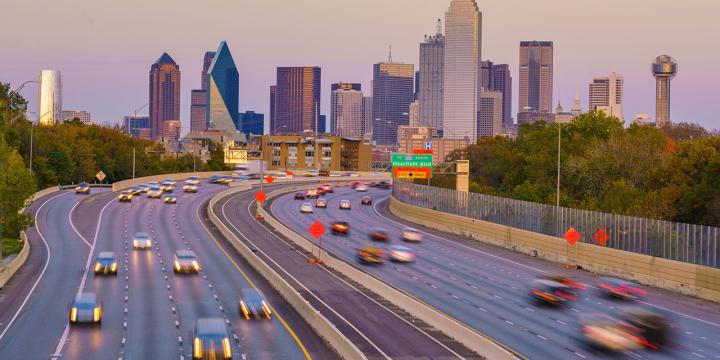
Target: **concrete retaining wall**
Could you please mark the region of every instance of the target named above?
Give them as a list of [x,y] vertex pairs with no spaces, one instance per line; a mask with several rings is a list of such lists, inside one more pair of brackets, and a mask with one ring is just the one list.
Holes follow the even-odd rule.
[[328,342],[333,349],[345,359],[366,359],[365,355],[326,318],[308,302],[289,284],[267,264],[254,253],[242,242],[222,223],[213,210],[213,206],[222,198],[230,194],[250,189],[250,185],[244,184],[222,192],[211,199],[208,208],[208,214],[211,221],[228,241],[258,273],[262,275],[314,330],[320,336]]
[[[481,355],[489,359],[512,359],[517,358],[500,344],[474,329],[441,312],[411,295],[388,284],[357,268],[345,261],[337,258],[323,250],[320,256],[325,265],[339,272],[362,285],[417,318],[433,326],[440,331]],[[261,214],[270,225],[303,249],[314,254],[318,254],[318,247],[312,242],[284,225],[265,211],[261,210]],[[289,187],[274,191],[268,194],[269,198],[308,187],[306,186]]]
[[590,271],[635,281],[652,286],[671,290],[713,301],[720,302],[720,269],[691,264],[583,243],[577,243],[570,247],[564,239],[479,220],[410,205],[391,197],[390,211],[397,216],[424,226],[470,238],[555,262],[579,265]]
[[197,172],[168,174],[149,176],[125,180],[113,183],[112,191],[115,192],[145,183],[154,181],[159,182],[165,179],[172,179],[176,181],[183,181],[192,176],[196,176],[200,178],[207,178],[213,175],[229,175],[233,173],[232,171],[219,171],[217,172]]
[[11,261],[9,265],[0,269],[0,289],[4,287],[5,285],[10,279],[25,262],[29,256],[30,248],[31,247],[29,242],[24,231],[21,230],[20,237],[23,242],[23,247],[19,254]]

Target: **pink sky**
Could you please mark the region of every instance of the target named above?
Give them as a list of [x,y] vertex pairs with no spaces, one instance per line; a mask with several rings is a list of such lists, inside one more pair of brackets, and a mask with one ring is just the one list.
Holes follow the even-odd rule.
[[[6,0],[0,25],[0,81],[17,86],[23,81],[37,78],[41,69],[58,69],[63,75],[63,109],[90,110],[94,121],[114,123],[148,101],[148,68],[163,51],[169,52],[182,69],[182,90],[181,115],[185,128],[189,124],[190,90],[199,87],[202,56],[206,50],[215,50],[221,39],[228,42],[240,74],[240,109],[268,113],[268,88],[275,80],[275,66],[321,65],[323,82],[322,103],[323,113],[329,114],[329,84],[336,81],[361,82],[369,95],[373,63],[386,60],[388,44],[393,44],[393,60],[417,64],[419,43],[425,34],[434,32],[436,18],[443,18],[450,0],[254,0],[158,1],[130,0],[113,2],[84,0],[43,1]],[[510,64],[514,83],[513,112],[517,112],[518,44],[520,40],[551,40],[555,42],[554,105],[559,99],[568,110],[576,90],[580,91],[583,107],[587,107],[587,87],[592,77],[616,71],[625,77],[625,119],[633,119],[636,113],[648,113],[654,117],[654,80],[650,73],[650,64],[657,55],[666,53],[678,60],[679,73],[672,83],[672,120],[697,122],[708,128],[720,128],[720,100],[720,72],[712,63],[720,53],[716,46],[720,25],[715,16],[720,10],[720,0],[607,0],[603,1],[571,0],[479,0],[478,4],[483,14],[483,59]],[[30,101],[30,111],[36,111],[37,87],[31,86],[22,92]]]

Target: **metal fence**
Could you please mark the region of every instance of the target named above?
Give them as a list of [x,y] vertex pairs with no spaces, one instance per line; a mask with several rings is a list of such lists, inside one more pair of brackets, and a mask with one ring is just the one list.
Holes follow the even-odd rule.
[[397,200],[413,205],[526,230],[553,236],[562,236],[571,226],[581,234],[581,242],[600,245],[621,250],[716,268],[720,267],[718,243],[720,239],[720,228],[700,225],[696,225],[567,208],[475,193],[460,192],[455,190],[419,185],[397,181],[393,185],[393,195]]

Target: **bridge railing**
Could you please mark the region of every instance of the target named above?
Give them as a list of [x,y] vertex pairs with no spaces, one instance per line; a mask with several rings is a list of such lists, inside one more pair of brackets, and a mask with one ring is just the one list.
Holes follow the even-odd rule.
[[657,257],[716,268],[720,268],[720,228],[599,212],[561,207],[476,193],[460,192],[450,189],[432,187],[396,181],[393,188],[393,195],[397,200],[413,205],[548,235],[561,237],[571,226],[581,234],[581,242]]

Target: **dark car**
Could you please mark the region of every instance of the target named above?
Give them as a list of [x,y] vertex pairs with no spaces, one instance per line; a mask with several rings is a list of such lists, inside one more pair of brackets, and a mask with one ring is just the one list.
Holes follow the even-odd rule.
[[659,349],[671,345],[671,328],[667,319],[662,315],[646,309],[638,308],[623,309],[620,313],[620,319],[624,321],[634,328],[636,334],[638,335],[640,343],[649,348],[658,350]]
[[74,300],[71,306],[69,320],[70,324],[81,323],[101,323],[102,313],[102,309],[101,305],[98,301],[95,293],[80,293]]
[[568,301],[575,301],[576,297],[571,288],[558,282],[545,279],[539,279],[534,281],[530,287],[530,292],[531,296],[537,303],[551,305],[561,305]]
[[371,196],[369,195],[363,195],[361,199],[361,205],[372,205],[372,201],[373,201]]
[[371,230],[370,235],[369,233],[370,240],[375,241],[380,241],[387,242],[389,238],[388,233],[387,231],[383,229],[378,228],[376,229]]
[[349,224],[347,222],[341,221],[336,221],[331,224],[331,230],[332,234],[337,235],[345,235],[349,234],[350,228]]
[[381,264],[387,256],[379,248],[370,246],[366,246],[357,250],[357,256],[359,263],[366,265],[367,264]]
[[379,189],[390,189],[391,185],[387,182],[385,181],[381,181],[377,183],[375,187]]
[[271,309],[263,295],[253,288],[243,290],[240,295],[240,299],[238,301],[239,313],[248,320],[252,317],[260,319],[264,317],[270,319],[271,317]]
[[209,183],[221,183],[222,181],[222,177],[219,175],[212,175],[209,179]]
[[627,301],[636,300],[640,295],[645,294],[645,291],[641,289],[634,283],[614,278],[603,277],[598,290],[605,296]]
[[94,274],[111,274],[113,275],[117,274],[117,261],[113,252],[100,252],[96,260],[94,268]]
[[372,181],[368,183],[368,186],[371,187],[377,187],[378,183],[374,181]]
[[232,359],[232,348],[228,331],[223,318],[198,318],[196,321],[192,345],[193,359]]
[[296,192],[294,195],[294,199],[297,200],[305,200],[305,193],[301,192]]

